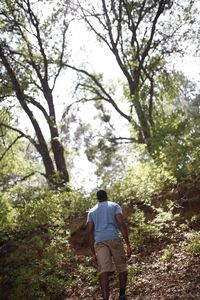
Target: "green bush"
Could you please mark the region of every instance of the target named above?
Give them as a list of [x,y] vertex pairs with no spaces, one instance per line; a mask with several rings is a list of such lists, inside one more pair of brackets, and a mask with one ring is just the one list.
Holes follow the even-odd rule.
[[170,227],[175,227],[177,223],[175,222],[178,220],[179,216],[179,214],[174,214],[173,211],[174,205],[172,201],[170,200],[166,200],[165,204],[165,208],[159,207],[160,208],[156,208],[157,214],[156,216],[152,222],[152,224],[154,224],[160,233],[164,230]]
[[73,256],[68,244],[66,230],[58,230],[54,226],[46,231],[45,233],[43,229],[32,232],[13,232],[13,234],[4,246],[4,249],[8,249],[6,253],[1,248],[0,253],[3,258],[0,263],[1,265],[1,283],[0,294],[4,296],[5,292],[10,298],[8,299],[24,299],[28,300],[37,299],[52,299],[59,298],[64,293],[67,277],[67,267]]
[[162,260],[165,262],[169,262],[172,257],[173,257],[175,249],[173,245],[168,245],[163,251]]
[[78,191],[71,192],[53,191],[36,188],[26,188],[23,186],[19,186],[1,195],[0,199],[3,209],[0,224],[0,254],[1,258],[0,263],[0,294],[3,297],[9,297],[9,299],[23,300],[42,299],[61,299],[66,287],[66,283],[69,281],[68,266],[76,263],[76,259],[73,253],[70,249],[68,241],[69,235],[67,228],[67,224],[69,217],[81,213],[91,206],[90,202],[90,198],[86,198]]
[[200,255],[200,233],[197,233],[195,232],[189,241],[186,248],[187,248],[188,251],[191,252],[196,255]]
[[133,265],[128,265],[128,283],[129,285],[133,284],[136,279],[136,278],[140,273],[141,275],[142,269],[143,271],[143,266],[140,264],[131,264]]
[[171,173],[178,181],[189,180],[199,176],[200,174],[200,157],[199,146],[200,140],[199,136],[200,124],[199,116],[198,112],[194,113],[190,117],[182,112],[178,114],[173,112],[170,116],[165,117],[165,119],[160,119],[159,130],[157,130],[153,140],[154,146],[154,157],[158,164],[159,165],[165,164],[165,169]]
[[114,185],[109,193],[110,194],[110,198],[119,203],[124,204],[130,203],[130,201],[136,198],[149,204],[153,192],[163,189],[164,187],[168,185],[176,182],[176,180],[169,171],[165,170],[165,165],[160,166],[156,164],[154,160],[149,158],[145,151],[142,155],[143,159],[137,160],[134,156],[130,158],[130,163],[126,171],[125,175],[123,179],[119,181]]
[[146,223],[145,220],[144,214],[140,209],[136,209],[129,219],[129,232],[131,244],[136,248],[140,246],[144,241],[146,234],[153,235],[155,234],[155,228],[151,226],[151,224],[150,223]]
[[0,232],[3,231],[9,230],[15,228],[16,224],[17,224],[18,212],[14,205],[12,201],[9,197],[9,194],[7,193],[1,193],[0,196],[0,208],[1,206],[0,213]]
[[78,271],[82,279],[83,280],[87,282],[89,284],[93,284],[91,285],[97,284],[99,276],[97,271],[98,270],[93,267],[94,266],[89,266],[84,264],[80,264],[79,267]]

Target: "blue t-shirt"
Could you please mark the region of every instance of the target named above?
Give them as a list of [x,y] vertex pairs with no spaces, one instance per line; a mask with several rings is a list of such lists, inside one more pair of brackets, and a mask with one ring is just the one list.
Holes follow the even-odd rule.
[[88,213],[87,222],[93,222],[95,226],[95,244],[106,240],[120,239],[118,232],[116,223],[115,219],[115,215],[119,213],[122,213],[122,210],[120,206],[116,203],[109,201],[102,201],[104,202],[100,202],[93,207]]

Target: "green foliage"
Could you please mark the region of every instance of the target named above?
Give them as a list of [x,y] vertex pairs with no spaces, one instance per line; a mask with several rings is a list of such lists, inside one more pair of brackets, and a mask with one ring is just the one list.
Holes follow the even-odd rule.
[[[14,232],[7,243],[4,247],[9,247],[13,250],[5,255],[4,256],[4,261],[0,263],[2,268],[1,275],[2,287],[1,294],[4,294],[4,290],[8,286],[10,290],[6,291],[10,297],[9,299],[51,299],[62,294],[65,286],[65,281],[66,273],[65,268],[68,262],[70,251],[66,239],[66,234],[62,234],[55,230],[54,230],[54,237],[49,235],[41,230],[36,231],[27,233],[23,236],[19,233]],[[11,264],[13,268],[9,268]]]
[[165,262],[169,262],[172,257],[173,257],[175,248],[174,247],[173,245],[168,245],[163,251],[162,260]]
[[13,206],[17,212],[17,224],[18,228],[27,230],[31,229],[38,228],[38,226],[63,226],[64,224],[70,216],[77,215],[84,213],[91,207],[92,198],[84,196],[84,194],[79,191],[72,191],[68,192],[47,190],[42,188],[34,187],[28,187],[22,184],[13,188],[7,195],[12,199],[14,199]]
[[[36,228],[39,226],[47,226],[52,224],[57,225],[58,221],[60,226],[60,222],[64,222],[64,218],[68,219],[69,215],[69,209],[64,204],[64,200],[60,199],[61,195],[52,193],[48,191],[45,193],[37,194],[30,199],[25,198],[26,204],[22,207],[19,208],[18,226],[25,229]],[[17,199],[17,205],[19,205],[19,199]]]
[[[19,138],[19,135],[8,130],[2,129],[1,133],[3,137],[0,142],[0,185],[6,189],[8,185],[12,185],[16,182],[27,175],[33,173],[34,165],[32,160],[28,159],[26,155],[26,143]],[[1,121],[3,119],[0,119],[0,123]]]
[[1,206],[0,213],[0,231],[3,231],[8,229],[12,229],[16,227],[17,222],[18,212],[16,208],[14,207],[13,202],[9,198],[7,193],[1,193],[0,196],[0,208]]
[[96,284],[97,284],[99,276],[97,269],[94,268],[94,267],[82,264],[80,264],[79,269],[80,275],[81,273],[82,280],[87,282],[93,285]]
[[[154,157],[158,164],[165,164],[167,170],[176,178],[180,181],[181,180],[192,178],[200,174],[200,165],[199,161],[200,156],[199,151],[199,142],[200,142],[198,133],[200,129],[200,123],[198,118],[196,117],[189,119],[185,116],[174,114],[170,114],[172,115],[165,118],[165,124],[163,123],[157,132],[157,137],[155,135],[154,146],[158,148],[154,153]],[[156,142],[158,146],[155,146]]]
[[173,202],[170,200],[166,201],[166,204],[164,208],[161,207],[157,208],[156,207],[157,214],[153,221],[153,223],[157,228],[160,232],[168,228],[177,226],[176,225],[176,222],[179,217],[179,214],[173,214],[173,207],[174,209]]
[[192,235],[192,236],[189,241],[186,248],[189,252],[191,252],[196,255],[200,255],[200,233],[194,232]]
[[75,190],[71,192],[67,192],[66,195],[65,201],[66,205],[69,207],[70,212],[70,216],[75,215],[80,215],[84,213],[90,209],[92,205],[94,205],[96,202],[96,196],[92,195],[85,195],[84,192],[80,192],[79,190]]
[[0,198],[2,209],[0,224],[0,284],[1,282],[0,294],[4,296],[6,293],[11,299],[59,299],[64,292],[66,285],[70,280],[70,274],[68,274],[68,266],[73,260],[76,264],[75,256],[69,246],[69,233],[67,224],[69,217],[85,212],[86,208],[91,206],[91,199],[86,197],[78,191],[65,192],[61,191],[52,191],[34,187],[31,188],[21,184],[12,189],[8,192],[1,194]]
[[144,201],[149,204],[153,192],[157,190],[161,190],[163,187],[176,181],[174,177],[171,175],[170,171],[165,169],[165,165],[159,165],[152,159],[147,156],[145,158],[146,152],[142,150],[141,152],[141,156],[143,159],[138,160],[133,153],[130,157],[130,162],[123,179],[116,183],[113,187],[111,193],[112,197],[111,198],[121,203],[128,203],[135,198],[139,199],[140,201]]
[[[181,73],[174,73],[170,78],[160,77],[162,83],[158,97],[158,105],[159,110],[154,117],[154,121],[153,136],[151,140],[152,144],[152,155],[158,165],[165,163],[166,168],[178,181],[193,178],[200,175],[200,168],[199,157],[200,159],[199,145],[200,141],[199,136],[200,125],[199,116],[199,92],[195,84],[191,82]],[[163,111],[162,107],[163,103],[159,106],[160,101],[165,103],[165,108]]]
[[136,279],[137,276],[142,272],[143,268],[143,266],[139,264],[135,263],[137,264],[134,264],[128,265],[128,283],[129,285],[133,284]]
[[161,237],[161,236],[165,235],[166,230],[173,227],[176,227],[176,222],[179,217],[179,215],[178,214],[174,215],[172,211],[173,207],[173,205],[172,201],[169,201],[168,206],[167,204],[165,208],[154,208],[155,213],[156,213],[155,217],[151,220],[146,220],[143,211],[137,208],[134,209],[134,211],[129,218],[129,228],[130,240],[132,244],[136,249],[140,246],[148,239]]
[[136,209],[129,219],[130,228],[129,231],[131,244],[134,245],[135,248],[139,247],[144,241],[146,236],[155,235],[157,235],[157,230],[149,221],[149,223],[145,221],[144,213],[141,210],[137,209]]

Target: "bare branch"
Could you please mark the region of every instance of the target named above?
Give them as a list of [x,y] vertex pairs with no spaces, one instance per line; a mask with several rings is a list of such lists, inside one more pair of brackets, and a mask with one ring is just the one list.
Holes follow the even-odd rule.
[[65,48],[65,44],[66,34],[68,27],[65,23],[64,26],[64,30],[62,40],[62,45],[60,57],[59,62],[59,67],[57,72],[54,78],[53,85],[51,89],[51,91],[53,91],[55,87],[58,76],[59,76],[64,65],[63,60]]
[[13,88],[22,107],[28,116],[34,128],[38,138],[38,140],[45,145],[46,143],[43,134],[39,125],[31,110],[28,107],[26,103],[26,97],[20,85],[12,68],[9,63],[7,58],[6,58],[3,50],[1,44],[0,47],[0,57],[4,66],[5,67],[10,78],[13,86]]
[[151,46],[153,39],[153,38],[155,34],[156,26],[158,19],[162,13],[164,9],[166,2],[166,0],[160,0],[159,3],[159,4],[156,15],[155,15],[152,26],[150,36],[148,41],[147,42],[146,46],[142,55],[141,61],[140,62],[139,69],[141,68],[144,61],[146,57],[147,56]]
[[[87,14],[86,16],[86,11],[82,6],[78,0],[78,2],[80,7],[83,14],[83,17],[86,23],[89,27],[95,34],[100,40],[104,41],[104,43],[108,46],[111,51],[112,51],[112,48],[107,40],[103,35],[98,32],[89,20]],[[91,12],[89,16],[91,17],[91,16],[96,18],[98,20],[105,30],[107,30],[107,28],[103,22],[101,20],[98,15],[99,14],[95,14],[91,15]]]
[[[11,188],[12,187],[13,187],[19,183],[20,183],[28,179],[33,176],[37,173],[39,173],[39,174],[41,173],[37,172],[34,172],[34,171],[30,173],[31,174],[26,175],[21,178],[15,179],[17,180],[12,180],[12,184],[10,183],[5,185],[5,187],[3,184],[3,190],[6,191],[6,190]],[[41,174],[41,175],[45,175],[43,174]]]
[[40,52],[43,58],[44,68],[44,77],[47,81],[48,77],[48,62],[45,51],[44,49],[42,40],[39,27],[39,21],[37,17],[34,13],[32,9],[31,10],[31,5],[29,0],[27,0],[27,5],[28,11],[30,18],[31,21],[36,31],[36,35],[38,43],[40,50]]
[[101,95],[102,99],[110,103],[120,115],[121,115],[129,122],[133,121],[132,120],[131,117],[126,114],[120,110],[118,106],[114,100],[112,98],[106,91],[102,85],[95,76],[86,71],[82,69],[79,69],[73,66],[66,64],[66,66],[76,71],[85,75],[91,79],[93,79],[92,80],[100,90],[103,94],[100,94],[98,91],[98,95]]
[[135,143],[137,144],[141,142],[139,139],[126,137],[113,137],[108,140],[112,143],[119,144],[130,144]]

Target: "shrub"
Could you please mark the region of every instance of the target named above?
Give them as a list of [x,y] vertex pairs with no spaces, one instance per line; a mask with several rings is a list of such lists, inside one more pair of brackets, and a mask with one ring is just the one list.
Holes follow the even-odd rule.
[[88,283],[93,284],[91,285],[97,284],[99,276],[97,271],[94,267],[90,266],[89,266],[86,264],[80,264],[79,266],[79,270],[78,270],[81,275],[81,277],[83,281],[87,281]]
[[163,253],[162,258],[164,262],[169,262],[169,260],[173,257],[175,249],[173,245],[168,245],[163,251]]
[[136,278],[140,273],[141,275],[142,269],[143,271],[143,266],[140,264],[134,264],[132,265],[128,265],[128,283],[129,285],[133,284],[133,283],[136,279]]
[[173,207],[174,209],[173,203],[171,200],[167,200],[169,201],[166,201],[166,205],[165,209],[160,207],[161,208],[156,208],[157,214],[153,221],[152,222],[157,228],[160,233],[164,230],[170,227],[174,227],[176,226],[176,222],[179,217],[179,214],[173,214]]
[[8,193],[1,193],[0,196],[0,208],[1,206],[0,213],[0,232],[15,228],[15,227],[17,223],[18,212],[15,208],[10,198]]
[[132,162],[130,158],[130,163],[126,171],[124,178],[116,183],[112,188],[109,194],[113,200],[122,204],[126,204],[135,198],[136,198],[147,203],[150,203],[152,193],[165,187],[165,186],[176,182],[176,179],[172,176],[170,172],[165,170],[165,165],[157,165],[154,160],[147,157],[143,153],[143,159],[137,160],[134,159],[134,155],[132,158]]
[[86,198],[78,191],[69,193],[60,191],[51,191],[37,188],[22,188],[18,187],[8,193],[1,196],[0,201],[5,204],[3,219],[1,224],[0,241],[0,254],[1,258],[0,263],[0,293],[2,297],[10,297],[9,299],[23,300],[42,299],[60,299],[66,287],[66,282],[69,282],[68,266],[76,261],[74,255],[70,249],[68,242],[69,233],[67,229],[67,222],[70,216],[83,212],[89,205],[90,198]]
[[197,233],[195,232],[188,243],[186,248],[187,248],[188,251],[191,252],[196,255],[200,255],[200,233]]

